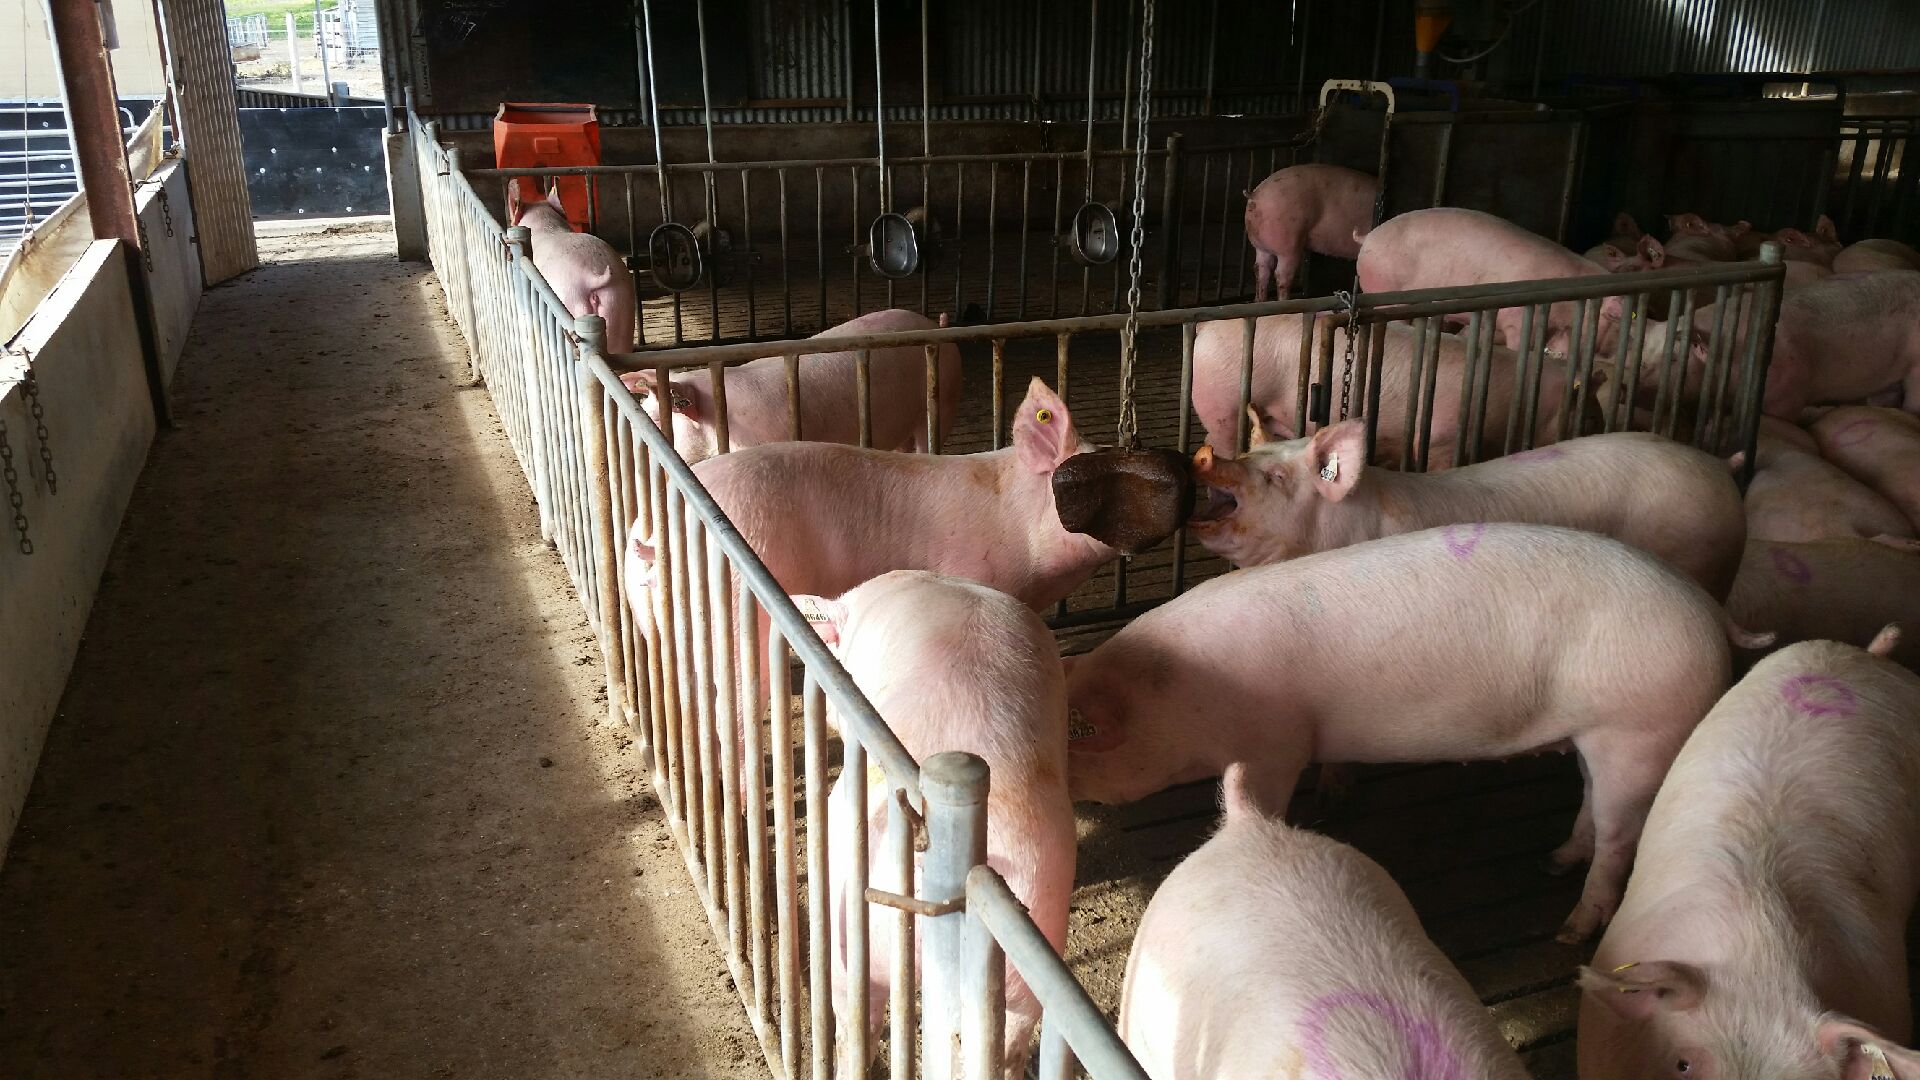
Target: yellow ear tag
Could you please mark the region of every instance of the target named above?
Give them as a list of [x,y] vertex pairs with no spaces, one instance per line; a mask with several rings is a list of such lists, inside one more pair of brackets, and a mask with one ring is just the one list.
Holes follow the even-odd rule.
[[1037,422],[1044,424],[1050,424],[1053,418],[1053,412],[1049,409],[1045,408],[1037,409],[1034,415]]
[[1319,476],[1322,481],[1331,483],[1337,479],[1339,471],[1339,461],[1337,452],[1329,455],[1328,461],[1319,472]]
[[870,790],[883,790],[886,786],[886,779],[884,771],[880,766],[870,764],[867,768],[867,782]]
[[1629,962],[1618,966],[1612,969],[1612,973],[1620,973],[1639,966],[1639,962]]

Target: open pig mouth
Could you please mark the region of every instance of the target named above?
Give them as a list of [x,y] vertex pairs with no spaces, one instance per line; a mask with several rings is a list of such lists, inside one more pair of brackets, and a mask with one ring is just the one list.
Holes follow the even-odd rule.
[[1238,508],[1237,500],[1230,490],[1209,485],[1206,489],[1207,500],[1205,504],[1193,512],[1189,519],[1190,523],[1209,523],[1221,521],[1231,516]]

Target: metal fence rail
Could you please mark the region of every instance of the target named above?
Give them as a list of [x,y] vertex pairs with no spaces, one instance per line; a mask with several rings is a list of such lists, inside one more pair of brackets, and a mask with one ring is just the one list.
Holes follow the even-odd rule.
[[[522,230],[502,230],[438,142],[432,126],[411,118],[412,144],[424,183],[431,248],[453,315],[466,333],[473,374],[486,382],[540,505],[543,533],[555,543],[601,643],[615,719],[634,726],[645,762],[773,1077],[864,1075],[873,1053],[864,994],[850,994],[842,1017],[833,1009],[829,957],[843,952],[849,972],[866,971],[874,906],[895,932],[918,923],[920,952],[896,947],[887,958],[895,990],[884,1017],[893,1078],[979,1076],[1000,1047],[979,1038],[1005,1006],[998,996],[1000,949],[1044,1003],[1043,1076],[1066,1076],[1072,1047],[1098,1079],[1145,1080],[1125,1048],[1012,895],[968,882],[968,872],[984,864],[987,771],[977,757],[950,754],[915,763],[607,363],[601,320],[569,318],[528,258]],[[826,808],[833,770],[829,716],[837,729],[853,820],[865,822],[869,798],[887,798],[889,827],[877,853],[869,851],[865,828],[829,837]],[[925,834],[920,898],[872,892],[869,866],[912,867],[917,831]],[[661,539],[659,563],[647,582],[630,581],[618,545],[635,523]],[[830,913],[829,853],[838,844],[851,845],[846,895],[870,899],[851,906],[843,929]],[[764,619],[773,629],[763,655],[756,630]],[[869,764],[885,779],[869,792]],[[792,662],[799,663],[797,724]]]

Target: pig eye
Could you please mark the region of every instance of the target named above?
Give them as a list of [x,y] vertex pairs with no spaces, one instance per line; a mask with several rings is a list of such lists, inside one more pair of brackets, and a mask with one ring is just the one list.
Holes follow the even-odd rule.
[[1052,410],[1045,408],[1041,408],[1034,413],[1036,421],[1042,424],[1050,424],[1053,418],[1053,414]]

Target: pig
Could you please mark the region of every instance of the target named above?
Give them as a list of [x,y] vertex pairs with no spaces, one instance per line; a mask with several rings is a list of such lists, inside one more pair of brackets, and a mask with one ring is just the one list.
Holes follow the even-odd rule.
[[1634,251],[1644,233],[1632,216],[1623,210],[1616,214],[1611,225],[1611,232],[1607,239],[1586,252],[1585,257],[1612,270],[1611,260],[1628,258],[1630,253]]
[[1437,474],[1406,473],[1371,467],[1364,461],[1364,421],[1352,420],[1319,429],[1311,438],[1261,445],[1239,460],[1220,460],[1205,446],[1194,456],[1194,480],[1207,488],[1211,501],[1188,520],[1188,532],[1209,550],[1240,567],[1267,564],[1402,533],[1484,520],[1564,526],[1604,534],[1657,556],[1692,579],[1716,600],[1724,600],[1738,571],[1747,529],[1741,496],[1725,461],[1657,434],[1621,432],[1588,436]]
[[517,223],[530,229],[530,253],[535,267],[571,316],[597,315],[605,320],[607,352],[614,355],[633,352],[636,329],[636,303],[633,279],[622,258],[610,244],[591,234],[574,232],[565,215],[557,187],[542,202],[522,206]]
[[1748,1080],[1916,1080],[1920,1055],[1902,1046],[1911,1034],[1905,931],[1917,888],[1913,856],[1920,851],[1920,700],[1920,677],[1882,658],[1897,632],[1889,628],[1867,648],[1830,641],[1801,642],[1765,658],[1711,710],[1680,753],[1652,806],[1630,886],[1615,920],[1579,977],[1578,1067],[1581,1080],[1644,1080],[1649,1077],[1697,1077]]
[[[1062,667],[1054,637],[1037,615],[1015,598],[976,583],[922,571],[896,571],[876,577],[835,600],[798,596],[795,601],[818,612],[815,628],[914,760],[923,762],[936,753],[964,751],[980,756],[990,768],[986,854],[1057,953],[1064,948],[1076,858],[1075,822],[1065,783],[1066,702]],[[866,785],[872,886],[896,893],[922,895],[882,859],[889,793],[885,775],[875,763],[862,775],[841,774],[830,794],[830,909],[833,923],[832,984],[836,1012],[845,1024],[849,987],[845,929],[860,895],[849,895],[855,785]],[[1040,1004],[1011,963],[1006,970],[1005,1077],[1023,1077],[1030,1039],[1041,1013]],[[891,981],[892,921],[875,917],[870,926],[869,1017],[877,1035]],[[861,1061],[841,1074],[866,1075]]]
[[[925,347],[912,345],[872,350],[870,357],[871,444],[877,448],[900,451],[927,451]],[[730,449],[741,449],[789,439],[790,432],[786,359],[775,355],[728,369],[725,376]],[[801,435],[805,440],[858,445],[860,421],[857,409],[857,354],[851,350],[800,356]],[[691,464],[718,454],[717,415],[710,375],[706,370],[683,370],[670,376],[675,449]],[[863,315],[815,335],[815,340],[841,336],[920,331],[948,325],[943,313],[937,323],[913,311],[891,309]],[[962,373],[959,347],[950,343],[939,346],[936,428],[942,441],[950,431],[961,395]],[[655,369],[623,374],[622,383],[658,403]],[[657,404],[648,411],[659,422]]]
[[[1909,543],[1839,537],[1802,543],[1749,541],[1727,604],[1729,615],[1740,625],[1768,627],[1781,645],[1810,640],[1866,641],[1887,623],[1920,628],[1920,558]],[[1920,634],[1908,634],[1889,655],[1909,668],[1920,670]]]
[[1270,812],[1282,812],[1308,762],[1419,762],[1498,758],[1570,746],[1580,754],[1589,793],[1571,838],[1552,854],[1559,867],[1592,860],[1579,904],[1562,929],[1562,940],[1583,940],[1608,919],[1620,897],[1645,809],[1687,734],[1729,683],[1729,641],[1752,648],[1772,639],[1736,628],[1701,587],[1649,554],[1596,534],[1536,525],[1472,523],[1390,537],[1214,578],[1138,617],[1101,646],[1069,663],[1069,788],[1075,799],[1126,803],[1175,784],[1217,775],[1231,762],[1247,762],[1249,789]]
[[[1920,271],[1890,270],[1828,277],[1783,292],[1762,408],[1764,414],[1797,423],[1809,406],[1825,403],[1897,403],[1908,412],[1920,413]],[[1694,329],[1702,335],[1710,329],[1716,308],[1715,304],[1694,311]],[[1744,353],[1747,325],[1735,329],[1735,347]],[[1689,372],[1699,367],[1697,356]]]
[[1829,216],[1820,215],[1812,235],[1795,228],[1783,228],[1773,235],[1783,245],[1783,257],[1789,261],[1809,261],[1819,263],[1831,268],[1844,246],[1838,239],[1835,225]]
[[[1245,325],[1240,319],[1201,322],[1195,338],[1191,398],[1193,407],[1218,455],[1232,457],[1240,408],[1240,385]],[[1292,439],[1295,418],[1303,315],[1282,314],[1260,317],[1256,323],[1253,356],[1252,402],[1266,434]],[[1376,447],[1378,460],[1398,464],[1405,437],[1409,375],[1416,360],[1417,331],[1401,324],[1390,324],[1383,357],[1379,423]],[[1439,359],[1427,468],[1450,467],[1460,437],[1458,411],[1460,389],[1466,371],[1467,345],[1461,337],[1438,333]],[[1496,346],[1490,361],[1490,386],[1479,443],[1480,456],[1489,458],[1503,452],[1510,406],[1517,396],[1513,378],[1516,354]],[[1541,443],[1556,441],[1561,435],[1561,404],[1566,394],[1566,364],[1545,362],[1541,369],[1534,439]],[[1332,333],[1338,372],[1345,336],[1323,320],[1315,329],[1316,342]],[[1605,373],[1598,373],[1580,395],[1581,407],[1588,409]],[[1350,403],[1353,414],[1364,412],[1364,397]],[[1337,385],[1329,409],[1338,408]]]
[[1361,241],[1371,227],[1379,186],[1376,176],[1336,165],[1302,164],[1275,171],[1249,193],[1245,211],[1245,233],[1255,253],[1255,301],[1266,301],[1271,284],[1279,299],[1287,299],[1308,251],[1347,260],[1357,258]]
[[1347,845],[1267,817],[1248,791],[1243,765],[1227,768],[1223,788],[1224,820],[1217,833],[1171,872],[1144,911],[1128,960],[1118,1030],[1148,1075],[1158,1080],[1268,1080],[1275,1077],[1353,1078],[1422,1077],[1432,1080],[1521,1080],[1528,1075],[1463,977],[1424,934],[1410,902],[1380,866]]
[[1749,539],[1789,542],[1802,542],[1835,537],[1873,537],[1914,538],[1915,529],[1898,507],[1819,455],[1813,438],[1794,426],[1763,416],[1758,443],[1756,471],[1745,497]]
[[[964,577],[1011,594],[1038,611],[1052,607],[1120,553],[1102,542],[1063,529],[1054,505],[1050,477],[1061,462],[1094,447],[1079,437],[1066,404],[1036,377],[1015,415],[1010,447],[968,455],[907,454],[828,443],[771,443],[710,458],[693,471],[786,592],[835,596],[888,571],[917,569]],[[631,597],[637,612],[649,610],[645,590],[650,581],[656,541],[636,523],[627,552],[629,581],[642,583]]]
[[[1676,254],[1651,236],[1640,239],[1633,256],[1613,266],[1615,273],[1642,270],[1702,268],[1725,269],[1737,264],[1731,262],[1699,259]],[[1832,275],[1833,271],[1824,265],[1805,261],[1784,262],[1784,285],[1789,288],[1810,283]],[[1702,286],[1692,291],[1697,305],[1712,304],[1717,286]],[[1664,307],[1668,298],[1659,292],[1649,298]]]
[[[1496,216],[1477,211],[1441,207],[1408,212],[1383,223],[1365,238],[1357,263],[1360,287],[1368,293],[1602,275],[1608,268]],[[1546,349],[1565,356],[1571,345],[1578,305],[1570,301],[1550,305],[1544,341]],[[1596,334],[1597,352],[1612,355],[1618,343],[1625,305],[1617,295],[1601,301]],[[1508,348],[1518,349],[1525,324],[1523,307],[1501,308],[1496,317],[1499,337]],[[1665,321],[1651,321],[1644,333],[1649,347],[1664,346],[1671,329]],[[1689,332],[1690,346],[1704,363],[1705,338]]]
[[1693,212],[1667,216],[1670,234],[1667,246],[1673,255],[1703,261],[1734,261],[1740,258],[1738,238],[1752,230],[1748,222],[1740,221],[1731,226],[1708,222],[1700,215]]
[[[1830,411],[1809,428],[1822,456],[1896,506],[1916,531],[1920,533],[1920,418],[1896,409],[1872,406],[1849,406]],[[1920,622],[1913,629],[1920,634]]]
[[1890,239],[1868,239],[1859,241],[1845,247],[1834,257],[1832,268],[1834,273],[1841,274],[1893,269],[1920,270],[1920,251],[1899,241]]

